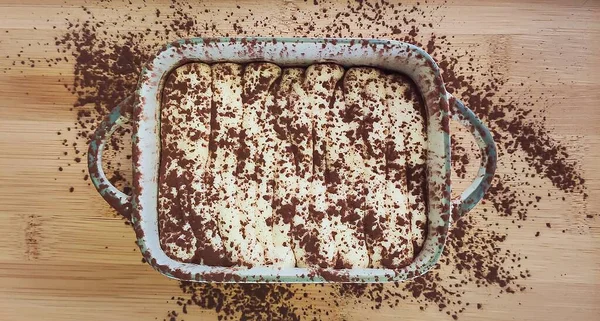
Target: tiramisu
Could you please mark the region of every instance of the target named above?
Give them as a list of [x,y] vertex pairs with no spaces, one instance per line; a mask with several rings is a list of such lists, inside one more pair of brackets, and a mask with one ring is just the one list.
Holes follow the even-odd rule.
[[346,68],[335,64],[317,64],[302,68],[283,68],[270,63],[259,62],[246,64],[224,63],[189,63],[171,71],[164,84],[161,112],[161,162],[159,180],[159,233],[162,247],[166,254],[178,261],[217,266],[255,266],[345,268],[397,268],[409,264],[418,253],[426,237],[427,210],[425,161],[426,155],[425,111],[419,91],[411,80],[403,75],[369,67]]

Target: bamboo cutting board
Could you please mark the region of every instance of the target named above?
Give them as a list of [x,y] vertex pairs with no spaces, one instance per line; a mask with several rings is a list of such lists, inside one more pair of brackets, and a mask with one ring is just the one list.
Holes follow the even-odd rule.
[[[76,122],[76,112],[71,109],[76,98],[62,86],[73,82],[73,60],[50,67],[42,62],[31,68],[29,61],[58,56],[53,38],[69,32],[66,20],[89,19],[88,10],[104,21],[125,21],[123,6],[136,7],[137,3],[115,2],[12,1],[0,0],[0,320],[161,320],[177,306],[171,298],[181,295],[178,283],[162,276],[142,262],[133,233],[82,177],[86,162],[73,162],[73,154],[64,155],[63,139],[73,142],[77,132],[65,130]],[[600,314],[600,226],[597,216],[600,211],[600,64],[600,1],[459,1],[439,4],[438,15],[423,18],[435,25],[435,33],[452,37],[457,56],[471,48],[481,61],[504,65],[509,80],[527,83],[533,95],[545,97],[546,123],[552,130],[552,137],[563,143],[573,159],[577,159],[586,182],[588,198],[584,201],[568,196],[565,202],[540,202],[538,209],[529,213],[529,218],[539,223],[511,229],[504,247],[528,257],[524,264],[532,274],[524,283],[529,288],[523,293],[500,295],[472,285],[468,298],[484,303],[484,309],[469,309],[458,316],[460,320],[596,320]],[[289,1],[240,2],[228,1],[204,4],[212,10],[211,18],[222,32],[234,35],[241,32],[230,15],[237,7],[248,8],[258,17],[270,17],[270,25],[250,25],[239,22],[249,34],[301,36],[295,28],[306,23],[324,27],[327,19],[316,19],[309,13],[315,10],[310,3]],[[393,308],[371,309],[371,305],[356,304],[350,299],[337,299],[335,306],[325,287],[313,286],[305,289],[315,301],[297,299],[294,306],[310,308],[322,320],[416,320],[452,318],[433,306],[421,311],[419,305],[406,301]],[[114,24],[113,33],[162,27],[149,23],[157,10],[169,12],[170,2],[140,3],[131,22]],[[216,311],[189,307],[188,312],[178,318],[186,320],[218,320]],[[348,27],[367,36],[380,36],[380,31],[356,24]],[[558,192],[551,184],[543,182],[529,189],[541,194]],[[470,179],[459,179],[454,183],[457,191],[464,189]],[[189,12],[201,20],[206,18],[199,7]],[[469,140],[467,132],[458,132],[457,139]],[[490,204],[480,204],[476,210],[492,209]],[[543,229],[543,223],[552,221],[552,229]],[[497,170],[501,173],[514,170],[505,166]],[[534,237],[535,231],[543,231],[540,237]],[[521,181],[535,180],[522,176]],[[595,217],[588,220],[582,213]],[[490,220],[501,220],[490,214]]]

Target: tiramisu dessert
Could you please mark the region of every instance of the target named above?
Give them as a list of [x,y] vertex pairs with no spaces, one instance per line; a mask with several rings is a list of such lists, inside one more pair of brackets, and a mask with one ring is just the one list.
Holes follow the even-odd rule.
[[283,68],[271,63],[258,62],[249,64],[221,63],[212,64],[188,63],[172,71],[164,83],[161,112],[161,161],[159,177],[159,231],[162,248],[174,260],[214,266],[252,266],[346,268],[398,268],[409,264],[420,250],[426,236],[427,211],[425,161],[427,148],[424,107],[419,91],[411,80],[403,75],[369,67],[346,68],[335,64],[317,64],[302,68]]

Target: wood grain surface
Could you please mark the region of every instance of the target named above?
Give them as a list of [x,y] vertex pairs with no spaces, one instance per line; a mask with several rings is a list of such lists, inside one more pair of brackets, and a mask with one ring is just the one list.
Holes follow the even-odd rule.
[[[72,62],[50,67],[40,64],[34,68],[12,61],[58,57],[53,38],[66,32],[65,19],[86,18],[82,5],[107,21],[120,21],[119,10],[107,10],[122,5],[119,1],[109,3],[18,0],[0,1],[0,320],[162,320],[174,306],[170,297],[180,295],[178,283],[160,275],[141,261],[132,229],[123,223],[81,175],[87,166],[62,155],[61,140],[74,137],[74,131],[66,131],[76,120],[72,107],[75,99],[59,81],[72,81]],[[503,246],[529,258],[522,263],[533,275],[523,282],[529,289],[523,293],[504,295],[471,284],[464,300],[484,302],[484,309],[470,309],[458,316],[460,320],[599,320],[600,313],[600,219],[585,220],[585,214],[599,214],[600,207],[600,1],[479,1],[446,2],[431,19],[435,23],[436,33],[451,37],[458,53],[473,47],[480,63],[506,63],[505,76],[516,82],[525,82],[534,96],[547,97],[546,122],[554,138],[564,143],[573,159],[577,159],[586,181],[588,200],[565,194],[566,202],[543,201],[528,216],[537,223],[510,230],[510,236]],[[330,297],[322,287],[308,287],[312,297],[324,297],[315,304],[334,310],[323,320],[399,320],[452,319],[432,306],[422,312],[417,304],[403,302],[394,309],[384,308],[375,310],[349,300],[339,306],[330,307]],[[208,5],[213,8],[234,8],[239,4],[252,8],[257,15],[273,15],[277,25],[257,28],[256,34],[295,36],[294,26],[313,20],[308,14],[295,21],[289,21],[288,12],[309,10],[306,3],[289,1],[239,2],[226,0]],[[114,33],[146,28],[140,18],[153,15],[156,7],[167,11],[170,3],[152,3],[139,10],[132,23],[115,25]],[[217,320],[216,312],[190,307],[183,320]],[[561,193],[546,180],[532,179],[538,183],[537,192]],[[454,189],[460,192],[469,180],[456,180]],[[464,131],[457,135],[468,145],[472,143]],[[493,210],[488,203],[477,207],[474,211]],[[365,35],[381,36],[377,30],[364,30]],[[508,172],[513,169],[505,164],[497,171]],[[215,21],[226,18],[224,9],[221,18],[215,12]],[[544,222],[552,222],[552,229],[545,229]],[[231,27],[223,32],[236,34]],[[296,305],[309,304],[299,300]]]

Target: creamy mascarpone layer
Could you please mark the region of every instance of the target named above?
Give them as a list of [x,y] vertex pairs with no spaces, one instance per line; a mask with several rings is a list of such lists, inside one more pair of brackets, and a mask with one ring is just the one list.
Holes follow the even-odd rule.
[[318,64],[303,68],[282,68],[271,63],[217,64],[189,63],[174,70],[165,81],[161,112],[161,158],[159,190],[159,225],[161,244],[168,256],[180,261],[211,265],[302,267],[312,266],[341,268],[378,267],[396,268],[409,264],[420,249],[426,237],[425,163],[427,146],[424,108],[417,88],[407,77],[367,67],[345,69],[337,64]]

